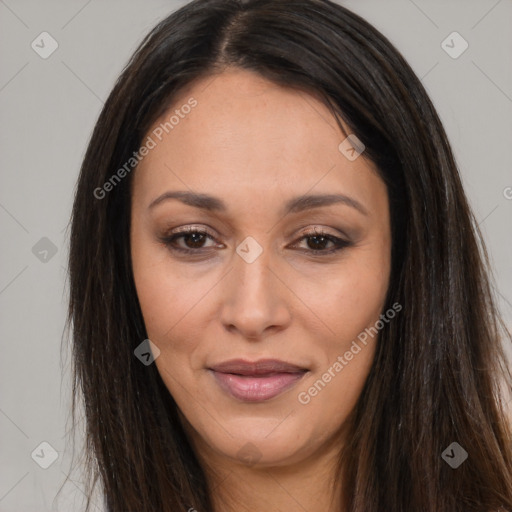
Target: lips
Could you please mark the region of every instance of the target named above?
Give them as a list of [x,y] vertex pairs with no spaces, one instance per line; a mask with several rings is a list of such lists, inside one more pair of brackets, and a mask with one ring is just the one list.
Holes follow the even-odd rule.
[[238,359],[217,364],[209,368],[221,389],[238,400],[249,402],[263,401],[275,397],[291,387],[301,379],[308,370],[297,365],[278,360],[269,359],[252,362]]
[[210,367],[211,370],[223,373],[230,373],[239,375],[252,376],[262,375],[274,373],[294,373],[307,371],[307,368],[303,368],[299,366],[281,361],[280,360],[268,359],[252,362],[247,361],[240,359],[233,359]]

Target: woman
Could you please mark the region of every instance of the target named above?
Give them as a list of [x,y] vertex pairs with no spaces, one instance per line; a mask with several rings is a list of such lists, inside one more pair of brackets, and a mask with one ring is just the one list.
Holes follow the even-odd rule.
[[108,511],[328,510],[349,512],[416,511],[443,512],[512,510],[512,436],[502,396],[512,382],[500,341],[507,335],[499,318],[485,271],[487,259],[443,127],[422,85],[396,49],[369,24],[346,9],[327,0],[195,0],[159,23],[143,41],[111,92],[92,135],[79,177],[72,217],[69,322],[73,330],[76,399],[84,400],[91,483],[100,480]]

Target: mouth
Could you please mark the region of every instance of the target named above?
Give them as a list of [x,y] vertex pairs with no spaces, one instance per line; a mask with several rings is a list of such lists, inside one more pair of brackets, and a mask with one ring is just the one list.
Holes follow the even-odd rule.
[[234,398],[246,402],[259,402],[271,399],[289,389],[302,379],[309,370],[300,366],[277,360],[264,360],[253,362],[241,360],[231,360],[208,368],[222,390]]

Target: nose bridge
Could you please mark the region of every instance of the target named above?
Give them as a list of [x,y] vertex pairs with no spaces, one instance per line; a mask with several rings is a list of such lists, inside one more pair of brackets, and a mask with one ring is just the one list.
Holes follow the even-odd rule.
[[[256,301],[266,298],[268,300],[269,297],[264,297],[270,291],[268,290],[272,274],[269,268],[270,260],[270,250],[263,251],[252,259],[246,259],[239,254],[248,248],[240,243],[235,261],[235,276],[237,284],[237,293],[240,293],[243,297]],[[251,247],[247,253],[249,257],[254,248]]]
[[271,250],[265,249],[253,239],[249,237],[237,246],[237,252],[234,256],[232,270],[227,277],[229,281],[226,285],[221,317],[222,321],[227,328],[235,328],[248,337],[259,337],[268,326],[282,326],[289,321],[289,314],[282,289],[271,268],[272,263]]

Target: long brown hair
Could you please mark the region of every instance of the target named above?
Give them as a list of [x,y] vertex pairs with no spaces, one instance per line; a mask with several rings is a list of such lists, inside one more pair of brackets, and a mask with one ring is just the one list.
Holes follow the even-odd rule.
[[[392,272],[385,310],[397,301],[404,310],[381,330],[373,364],[359,401],[346,424],[351,428],[339,467],[347,512],[439,512],[512,510],[512,436],[501,395],[500,380],[512,388],[512,378],[500,340],[511,340],[500,319],[488,275],[488,261],[478,228],[468,205],[450,146],[439,118],[420,81],[397,50],[382,34],[354,13],[328,0],[194,0],[164,19],[146,36],[116,83],[98,119],[82,165],[72,213],[69,262],[70,296],[68,327],[72,328],[74,385],[73,422],[78,402],[83,404],[86,423],[86,458],[89,471],[89,493],[99,481],[108,512],[151,512],[195,509],[200,512],[212,510],[212,501],[204,473],[180,423],[176,404],[153,365],[146,367],[135,358],[134,350],[147,336],[133,280],[129,248],[130,186],[136,167],[106,193],[102,187],[137,152],[149,127],[171,104],[178,91],[195,80],[235,67],[251,70],[276,83],[318,95],[332,111],[366,146],[365,157],[374,162],[388,189],[392,229]],[[442,455],[455,442],[467,452],[469,458],[455,470]]]

